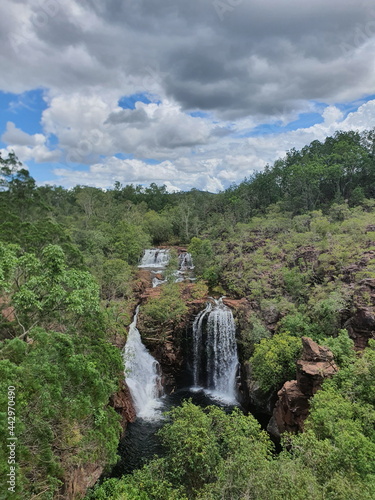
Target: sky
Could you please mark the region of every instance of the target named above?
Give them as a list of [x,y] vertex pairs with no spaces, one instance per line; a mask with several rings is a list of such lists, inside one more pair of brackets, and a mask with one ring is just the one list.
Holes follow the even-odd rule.
[[314,140],[321,140],[339,130],[361,130],[375,128],[375,5],[371,0],[82,0],[0,0],[0,150],[3,157],[13,150],[39,184],[61,185],[68,188],[78,184],[110,189],[117,180],[122,184],[165,185],[171,191],[195,188],[215,192],[242,181],[294,148],[299,149]]

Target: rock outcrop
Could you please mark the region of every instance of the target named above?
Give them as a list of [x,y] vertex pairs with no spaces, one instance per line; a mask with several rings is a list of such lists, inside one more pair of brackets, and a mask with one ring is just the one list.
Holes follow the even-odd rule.
[[246,298],[238,299],[234,299],[226,297],[223,297],[223,303],[230,308],[235,310],[239,308],[249,307],[249,304],[247,299]]
[[64,485],[58,498],[73,500],[79,499],[84,497],[88,488],[92,487],[99,479],[103,471],[103,464],[86,464],[85,466],[76,468],[70,471],[65,471],[65,476]]
[[120,382],[120,387],[117,393],[114,394],[110,399],[110,404],[121,417],[121,425],[124,433],[128,422],[134,422],[136,418],[136,414],[131,394],[127,384],[125,380]]
[[304,421],[308,415],[309,407],[309,399],[320,389],[325,378],[333,376],[339,369],[334,362],[332,352],[328,349],[319,345],[311,339],[307,337],[302,337],[303,351],[301,358],[297,362],[297,380],[287,381],[278,393],[278,399],[272,417],[268,426],[269,432],[275,436],[280,438],[280,434],[286,431],[294,433],[303,430],[303,425]]
[[354,316],[351,317],[344,325],[347,330],[350,337],[354,342],[355,350],[362,350],[367,347],[369,339],[375,339],[375,314],[372,308],[361,308],[363,309],[358,309]]
[[[348,331],[349,336],[354,342],[356,350],[362,350],[367,347],[369,339],[375,339],[375,278],[365,278],[358,283],[353,299],[355,308],[355,313],[345,322],[344,326]],[[366,258],[375,257],[375,252],[371,253],[369,252]]]

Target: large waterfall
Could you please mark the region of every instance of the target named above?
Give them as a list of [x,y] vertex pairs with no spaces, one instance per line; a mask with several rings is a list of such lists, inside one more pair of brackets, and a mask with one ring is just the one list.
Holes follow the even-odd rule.
[[223,303],[222,299],[217,300],[212,299],[213,302],[208,302],[205,309],[198,314],[193,324],[193,370],[194,386],[208,389],[218,396],[228,400],[236,400],[236,374],[238,366],[237,346],[236,346],[234,318],[230,309]]
[[168,249],[146,249],[141,261],[138,267],[151,268],[157,268],[161,269],[167,266],[170,258],[169,251]]
[[141,341],[141,337],[136,325],[139,308],[138,306],[132,323],[129,328],[129,332],[127,341],[124,350],[125,377],[133,399],[137,416],[144,419],[156,419],[160,414],[157,410],[162,404],[160,398],[163,392],[162,388],[159,363],[153,358]]

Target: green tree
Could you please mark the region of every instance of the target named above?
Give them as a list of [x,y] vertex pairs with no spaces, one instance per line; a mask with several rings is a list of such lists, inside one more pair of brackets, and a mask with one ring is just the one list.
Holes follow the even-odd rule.
[[55,321],[66,325],[74,323],[81,317],[99,312],[99,286],[89,272],[68,268],[63,250],[57,245],[47,245],[42,252],[40,260],[33,254],[20,254],[15,248],[0,246],[0,274],[6,278],[3,286],[8,295],[10,304],[14,305],[14,311],[19,325],[22,329],[21,337],[25,337],[32,326],[39,325],[48,325]]
[[255,346],[254,353],[250,360],[253,370],[253,376],[259,383],[262,390],[266,392],[272,389],[277,389],[286,381],[295,378],[296,368],[296,362],[301,353],[302,347],[301,339],[291,335],[287,332],[282,332],[269,339],[263,339]]

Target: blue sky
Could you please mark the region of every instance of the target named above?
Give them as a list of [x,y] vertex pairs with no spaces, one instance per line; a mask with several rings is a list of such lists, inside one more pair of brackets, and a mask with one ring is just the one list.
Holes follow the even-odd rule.
[[157,9],[153,0],[145,0],[135,9],[124,11],[111,3],[83,3],[73,0],[62,9],[59,3],[50,11],[41,3],[39,14],[28,0],[3,0],[0,6],[4,29],[0,61],[7,70],[0,73],[0,146],[3,156],[13,150],[39,183],[59,184],[68,187],[83,184],[106,188],[118,181],[124,184],[165,184],[171,190],[194,188],[218,191],[260,170],[292,148],[300,148],[314,140],[321,140],[339,130],[363,130],[375,127],[375,69],[369,63],[375,51],[375,34],[371,28],[375,15],[371,0],[363,0],[360,10],[355,0],[346,0],[344,10],[340,0],[308,2],[265,0],[259,5],[243,2],[219,12],[211,2],[175,0],[171,11],[169,1],[160,0]]

